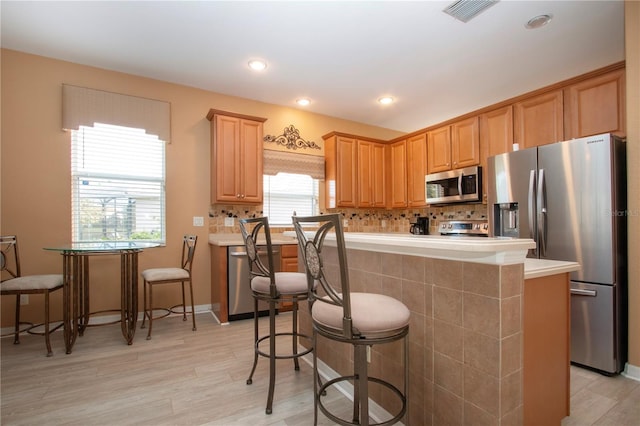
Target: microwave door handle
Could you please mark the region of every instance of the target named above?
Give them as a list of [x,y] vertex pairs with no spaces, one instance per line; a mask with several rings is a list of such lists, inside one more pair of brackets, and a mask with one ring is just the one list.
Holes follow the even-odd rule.
[[540,256],[546,256],[546,245],[547,231],[546,216],[547,212],[546,199],[546,184],[545,180],[544,169],[539,169],[538,184],[538,193],[537,195],[538,201],[537,205],[539,210],[538,221],[538,232],[540,244]]
[[[529,233],[529,237],[537,241],[534,235],[535,222],[534,217],[535,219],[535,180],[536,182],[535,170],[530,170],[529,184],[528,193],[528,215]],[[536,258],[538,254],[537,245],[536,243],[536,248],[532,250]]]
[[463,172],[460,172],[460,174],[458,177],[458,193],[461,198],[463,195],[462,188]]

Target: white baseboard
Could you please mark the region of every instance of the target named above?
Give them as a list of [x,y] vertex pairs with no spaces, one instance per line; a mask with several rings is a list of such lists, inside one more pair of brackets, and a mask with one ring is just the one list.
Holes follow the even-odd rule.
[[629,378],[633,380],[640,381],[640,367],[632,365],[627,362],[625,365],[625,369],[624,370],[621,374],[625,377]]
[[[89,321],[89,325],[96,325],[105,324],[118,321],[120,320],[120,314],[108,314],[110,315],[94,316],[90,317]],[[206,304],[204,305],[196,305],[194,308],[196,314],[207,313],[211,313],[217,323],[220,324],[220,322],[213,312],[211,304]],[[14,330],[13,326],[9,327],[4,327],[0,330],[0,334],[5,337],[11,337]],[[143,312],[138,312],[138,320],[142,322]],[[62,321],[55,321],[50,324],[52,328]],[[57,331],[62,331],[62,327],[56,330]],[[173,315],[179,315],[178,313]],[[215,307],[217,304],[214,304]]]
[[[369,407],[370,417],[377,423],[381,422],[381,419],[389,419],[392,415],[373,400],[369,399]],[[323,379],[327,381],[331,380],[340,376],[339,374],[325,363],[318,358],[318,372]],[[353,385],[347,381],[343,381],[334,385],[337,389],[351,401],[353,401]],[[310,353],[301,358],[313,368],[313,355]],[[306,350],[303,346],[299,346],[299,351]],[[404,424],[400,422],[396,424],[402,425]]]

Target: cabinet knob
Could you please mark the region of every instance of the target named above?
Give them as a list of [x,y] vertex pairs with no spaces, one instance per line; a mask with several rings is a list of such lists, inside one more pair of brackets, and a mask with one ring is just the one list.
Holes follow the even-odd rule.
[[238,193],[236,196],[236,198],[241,198],[241,194]]

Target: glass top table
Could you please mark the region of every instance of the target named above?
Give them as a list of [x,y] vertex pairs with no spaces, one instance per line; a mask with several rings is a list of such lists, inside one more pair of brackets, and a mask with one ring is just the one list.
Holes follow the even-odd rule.
[[79,253],[84,252],[109,252],[125,250],[142,250],[148,248],[160,247],[159,243],[140,241],[142,242],[116,241],[101,241],[97,242],[83,242],[69,243],[57,246],[47,247],[43,248],[46,250],[64,252],[66,251]]
[[63,296],[63,311],[64,337],[66,353],[70,355],[78,335],[82,336],[89,322],[90,311],[89,302],[90,281],[89,276],[89,258],[98,255],[120,255],[121,291],[120,321],[123,336],[128,344],[132,344],[136,328],[138,312],[138,254],[144,250],[150,248],[158,247],[162,244],[150,242],[135,242],[119,241],[113,242],[92,242],[71,243],[46,247],[45,250],[61,252],[63,259],[63,275],[64,279]]

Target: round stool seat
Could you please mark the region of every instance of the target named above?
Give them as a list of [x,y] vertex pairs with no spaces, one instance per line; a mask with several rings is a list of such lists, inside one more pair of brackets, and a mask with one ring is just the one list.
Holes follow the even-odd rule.
[[[287,295],[307,293],[308,289],[307,278],[306,274],[295,272],[275,272],[275,281],[278,292],[283,295]],[[251,281],[251,290],[257,293],[270,294],[270,278],[267,276],[256,276]]]
[[[388,336],[401,331],[409,324],[410,311],[403,303],[391,297],[379,294],[365,293],[351,293],[350,297],[353,328],[358,330],[362,337],[377,337],[381,335]],[[336,334],[342,334],[343,326],[343,311],[342,307],[324,303],[314,303],[312,309],[312,318],[319,325],[328,330],[335,330]]]

